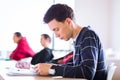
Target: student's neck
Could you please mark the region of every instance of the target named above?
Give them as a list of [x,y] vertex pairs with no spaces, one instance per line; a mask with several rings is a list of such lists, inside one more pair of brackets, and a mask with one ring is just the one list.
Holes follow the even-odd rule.
[[45,45],[44,48],[49,48],[49,46]]
[[76,25],[72,28],[75,29],[73,31],[73,35],[72,39],[75,39],[82,29],[82,27],[78,25]]

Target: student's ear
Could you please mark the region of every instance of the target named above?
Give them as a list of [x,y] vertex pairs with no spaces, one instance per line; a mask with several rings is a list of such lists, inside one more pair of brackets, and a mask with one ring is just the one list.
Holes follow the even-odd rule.
[[51,42],[49,38],[45,39],[50,43]]
[[71,23],[71,19],[70,18],[66,18],[66,20],[64,20],[68,23],[66,24],[70,24]]

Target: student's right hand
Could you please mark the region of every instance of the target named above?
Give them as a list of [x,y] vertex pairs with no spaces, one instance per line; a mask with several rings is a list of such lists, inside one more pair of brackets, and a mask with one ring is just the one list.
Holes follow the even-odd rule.
[[17,62],[15,66],[18,68],[25,69],[30,69],[30,63],[26,62],[18,61],[20,62]]
[[41,63],[38,64],[37,63],[33,69],[39,74],[43,76],[45,76],[49,75],[49,70],[53,65],[54,64]]

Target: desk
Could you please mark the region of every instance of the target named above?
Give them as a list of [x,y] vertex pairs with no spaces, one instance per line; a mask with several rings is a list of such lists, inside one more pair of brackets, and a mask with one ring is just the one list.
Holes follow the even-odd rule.
[[7,65],[14,67],[15,63],[16,62],[8,61],[0,61],[0,80],[86,80],[84,79],[80,79],[66,78],[53,78],[49,76],[9,76],[5,73],[8,72],[6,70],[8,69],[4,69],[9,66]]

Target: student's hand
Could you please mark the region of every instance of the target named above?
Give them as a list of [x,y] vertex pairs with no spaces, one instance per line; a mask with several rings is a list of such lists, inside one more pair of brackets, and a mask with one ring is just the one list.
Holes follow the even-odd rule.
[[34,70],[41,75],[46,76],[44,75],[49,75],[49,70],[52,66],[52,64],[42,63],[35,65]]
[[61,59],[57,61],[58,64],[62,64],[63,60]]
[[30,69],[30,63],[26,62],[24,62],[20,61],[16,63],[16,67],[18,68],[25,69]]

